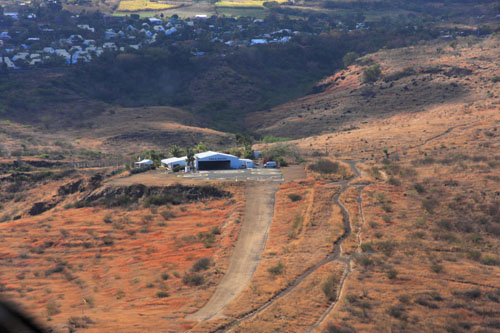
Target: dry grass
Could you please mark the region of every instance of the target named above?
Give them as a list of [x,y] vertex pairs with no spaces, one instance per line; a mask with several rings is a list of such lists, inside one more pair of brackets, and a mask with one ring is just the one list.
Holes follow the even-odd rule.
[[177,5],[162,3],[155,2],[148,0],[121,0],[117,10],[119,12],[123,12],[146,11],[150,11],[170,9],[177,6]]

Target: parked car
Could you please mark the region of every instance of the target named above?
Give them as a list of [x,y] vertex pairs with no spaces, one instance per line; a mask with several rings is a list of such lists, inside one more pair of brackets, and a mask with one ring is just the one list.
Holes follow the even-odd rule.
[[270,161],[264,164],[264,168],[277,168],[277,163],[273,161]]

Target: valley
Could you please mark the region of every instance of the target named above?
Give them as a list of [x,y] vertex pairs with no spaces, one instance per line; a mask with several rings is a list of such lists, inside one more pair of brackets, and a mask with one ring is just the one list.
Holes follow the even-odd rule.
[[[3,71],[0,80],[0,297],[13,303],[47,332],[322,332],[498,332],[500,311],[500,21],[496,21],[495,3],[459,1],[414,4],[407,1],[300,1],[292,3],[265,3],[239,9],[250,16],[199,18],[199,36],[159,42],[140,50],[113,53],[80,66],[42,67],[26,71]],[[213,46],[207,31],[229,31],[241,37],[235,27],[240,24],[257,35],[298,25],[303,29],[287,42],[264,45]],[[153,13],[164,25],[171,10],[184,10],[187,17],[200,14],[192,8],[206,8],[208,13],[237,8],[224,3],[164,3],[154,4],[178,7]],[[65,2],[63,7],[73,11],[85,6],[112,14],[124,2],[83,5]],[[132,11],[121,17],[141,25],[145,17],[131,17]],[[164,161],[173,157],[185,160],[175,167]],[[205,46],[208,54],[193,55]]]

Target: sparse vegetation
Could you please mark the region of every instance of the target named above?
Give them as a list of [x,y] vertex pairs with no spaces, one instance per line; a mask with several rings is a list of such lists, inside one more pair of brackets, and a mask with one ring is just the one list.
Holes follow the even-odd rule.
[[302,197],[300,195],[296,194],[289,194],[288,196],[291,201],[294,202],[302,200]]
[[380,78],[381,74],[381,68],[379,64],[376,64],[366,68],[363,72],[363,82],[367,83],[371,83],[376,81]]
[[338,278],[336,274],[330,274],[327,279],[322,285],[322,289],[325,295],[329,301],[331,301],[335,300],[336,296],[338,282],[339,282]]
[[280,275],[282,274],[284,269],[284,265],[280,262],[277,263],[277,264],[269,268],[268,271],[271,275],[275,276]]
[[208,258],[200,258],[202,259],[198,259],[193,265],[191,269],[193,272],[197,272],[208,269],[211,263],[211,260]]
[[191,273],[185,275],[182,280],[184,284],[191,286],[199,286],[203,284],[204,283],[204,279],[203,275],[196,273]]

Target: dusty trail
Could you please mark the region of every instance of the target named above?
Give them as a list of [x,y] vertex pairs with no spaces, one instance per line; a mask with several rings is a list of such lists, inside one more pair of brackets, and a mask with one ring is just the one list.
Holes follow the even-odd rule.
[[[343,215],[344,233],[334,244],[334,249],[327,257],[317,264],[304,271],[294,282],[259,307],[247,313],[234,321],[216,329],[214,332],[226,332],[236,325],[253,317],[257,314],[264,311],[276,301],[287,295],[305,279],[310,275],[326,264],[336,260],[341,260],[346,262],[347,266],[339,285],[337,297],[333,304],[314,326],[310,330],[319,325],[327,314],[331,311],[331,307],[335,304],[342,290],[343,284],[347,276],[350,272],[350,263],[354,255],[348,258],[341,258],[341,246],[343,242],[351,233],[351,221],[349,213],[339,199],[340,195],[347,189],[350,182],[360,177],[360,172],[356,167],[357,161],[343,161],[350,166],[355,175],[352,179],[331,183],[328,185],[340,185],[341,189],[333,198],[334,203],[340,207]],[[364,186],[363,184],[357,188],[359,188],[359,196],[358,201],[361,206],[361,191]]]
[[274,213],[275,194],[279,185],[275,182],[248,183],[246,191],[246,205],[243,225],[232,255],[230,261],[228,269],[211,298],[200,310],[186,317],[189,320],[205,321],[221,315],[222,310],[248,285],[256,269],[260,259],[260,256],[265,247]]

